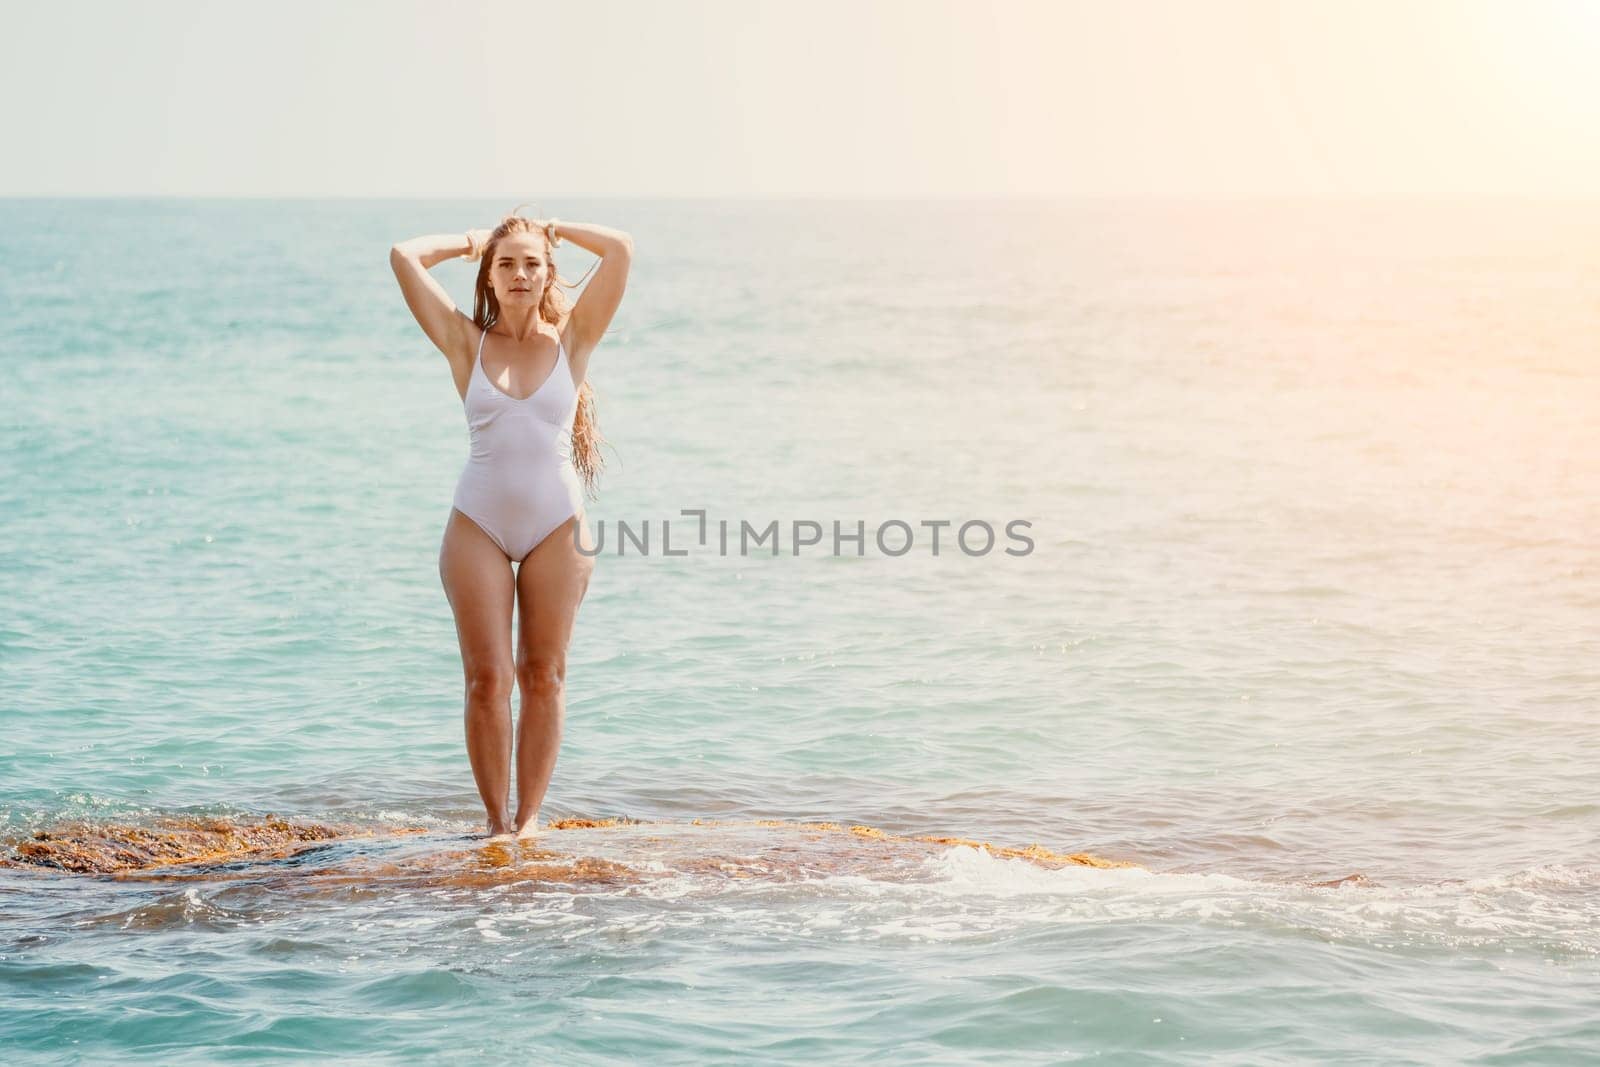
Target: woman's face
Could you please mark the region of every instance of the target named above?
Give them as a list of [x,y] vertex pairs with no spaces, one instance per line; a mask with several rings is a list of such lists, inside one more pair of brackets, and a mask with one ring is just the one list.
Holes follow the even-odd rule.
[[549,277],[550,266],[546,257],[546,243],[543,236],[529,233],[514,233],[501,239],[492,250],[489,280],[496,297],[502,307],[525,305],[535,308],[539,304]]

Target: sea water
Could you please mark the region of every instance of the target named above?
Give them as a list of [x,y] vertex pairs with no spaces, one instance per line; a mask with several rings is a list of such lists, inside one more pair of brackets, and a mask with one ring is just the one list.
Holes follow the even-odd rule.
[[[588,520],[607,537],[569,649],[565,738],[541,819],[622,819],[621,827],[547,831],[535,851],[488,843],[463,744],[461,663],[437,554],[468,437],[448,366],[407,312],[387,259],[396,240],[493,224],[509,203],[160,200],[0,201],[0,826],[11,849],[51,829],[277,819],[358,829],[365,836],[278,858],[158,867],[137,877],[0,866],[0,1038],[7,1062],[464,1061],[492,1054],[580,1061],[1578,1063],[1600,1055],[1600,358],[1600,206],[1580,203],[1406,200],[957,202],[562,201],[545,211],[629,230],[638,249],[623,304],[589,367],[609,463]],[[1137,866],[1047,865],[1000,850],[1030,845]],[[470,311],[473,267],[455,260],[434,275]],[[618,550],[617,523],[652,527],[651,551]],[[737,533],[777,521],[779,540],[741,551]],[[593,259],[567,244],[557,264],[576,280]],[[826,532],[818,546],[791,544],[802,520]],[[985,844],[886,844],[942,835]]]

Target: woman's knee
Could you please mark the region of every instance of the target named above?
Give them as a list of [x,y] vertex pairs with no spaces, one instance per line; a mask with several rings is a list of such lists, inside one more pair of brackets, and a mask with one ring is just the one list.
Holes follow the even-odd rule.
[[565,656],[552,652],[532,652],[523,654],[517,666],[517,683],[524,696],[551,696],[559,693],[564,686]]
[[465,678],[468,705],[490,705],[498,707],[509,702],[514,682],[513,672],[506,666],[495,664],[486,664],[466,667]]

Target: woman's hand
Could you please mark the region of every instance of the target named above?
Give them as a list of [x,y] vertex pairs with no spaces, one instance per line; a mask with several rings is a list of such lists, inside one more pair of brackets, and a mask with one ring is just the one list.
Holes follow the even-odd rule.
[[489,229],[470,229],[466,234],[471,244],[471,248],[464,258],[471,260],[477,260],[482,254],[485,249],[493,231]]

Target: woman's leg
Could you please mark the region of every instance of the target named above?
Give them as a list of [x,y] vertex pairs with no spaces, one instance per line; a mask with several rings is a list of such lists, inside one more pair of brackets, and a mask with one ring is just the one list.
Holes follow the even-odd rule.
[[465,681],[465,732],[469,759],[488,818],[490,835],[513,832],[509,809],[511,742],[510,696],[514,680],[511,628],[514,592],[511,562],[493,540],[469,518],[452,507],[440,551],[439,572],[455,618]]
[[577,612],[594,568],[594,559],[579,552],[578,547],[592,548],[581,515],[544,539],[521,564],[517,577],[518,629],[516,676],[522,698],[517,735],[517,807],[514,822],[519,836],[531,836],[537,828],[537,817],[556,763],[564,719],[564,679],[567,649]]

